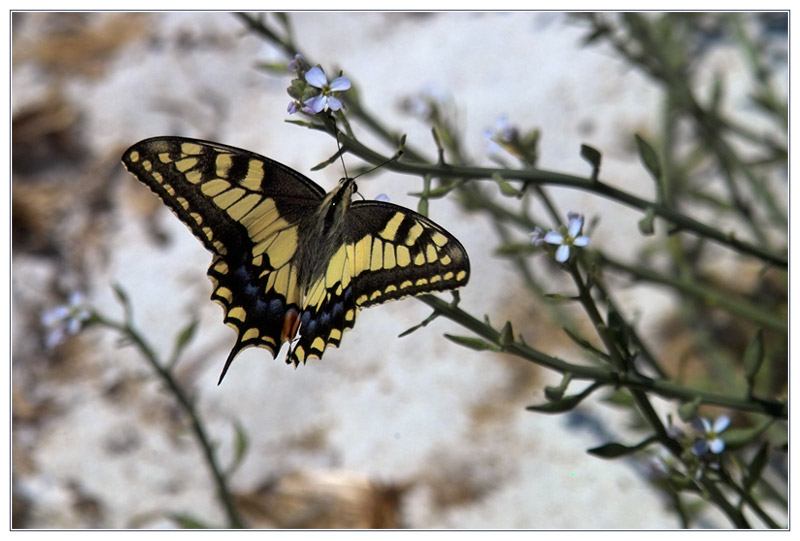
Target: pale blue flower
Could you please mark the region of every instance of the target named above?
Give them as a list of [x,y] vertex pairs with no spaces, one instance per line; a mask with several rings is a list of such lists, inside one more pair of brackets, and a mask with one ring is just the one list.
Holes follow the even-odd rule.
[[488,152],[490,155],[497,154],[503,148],[509,148],[510,145],[519,138],[519,132],[516,126],[510,124],[507,117],[504,115],[497,119],[495,129],[486,129],[484,132],[484,137],[488,144]]
[[582,247],[587,246],[590,240],[588,236],[581,235],[584,221],[583,215],[573,212],[568,212],[568,218],[567,233],[564,235],[555,231],[550,231],[545,234],[543,238],[544,242],[554,245],[558,245],[555,256],[556,261],[563,263],[569,259],[571,246]]
[[85,304],[83,295],[79,292],[73,292],[67,304],[58,306],[41,314],[41,323],[49,330],[45,339],[45,346],[49,349],[53,349],[64,341],[68,336],[77,334],[81,329],[84,321],[88,320],[91,315]]
[[308,84],[321,90],[320,94],[305,101],[305,107],[303,110],[311,114],[315,114],[327,109],[334,111],[338,110],[342,107],[342,103],[333,93],[344,91],[351,87],[351,82],[347,77],[341,76],[335,79],[329,84],[327,78],[321,68],[314,66],[305,75],[305,79]]
[[533,232],[530,234],[532,238],[531,241],[535,246],[540,247],[544,246],[545,242],[545,238],[546,234],[542,228],[538,226],[536,226]]
[[699,417],[695,419],[691,422],[691,426],[701,434],[692,446],[692,451],[695,455],[700,456],[710,452],[714,454],[719,454],[725,449],[725,442],[718,436],[730,425],[730,418],[724,415],[717,418],[712,424],[707,418]]
[[289,63],[287,66],[287,70],[293,71],[299,74],[307,69],[308,65],[300,54],[296,54],[294,58]]

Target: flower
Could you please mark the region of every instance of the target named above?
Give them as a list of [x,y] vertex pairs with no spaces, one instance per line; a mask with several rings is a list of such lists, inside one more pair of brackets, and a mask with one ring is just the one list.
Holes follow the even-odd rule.
[[544,243],[558,245],[555,256],[556,261],[563,263],[567,261],[570,255],[570,250],[571,246],[584,247],[589,244],[589,237],[580,234],[583,226],[584,220],[583,215],[573,212],[568,212],[568,222],[566,236],[556,231],[549,231],[542,237],[542,231],[537,228],[532,234],[533,238],[532,241],[535,245],[540,246]]
[[701,434],[696,440],[692,446],[692,451],[695,455],[700,456],[710,452],[714,454],[719,454],[725,449],[725,442],[718,436],[730,425],[730,418],[724,415],[719,417],[712,423],[706,418],[700,417],[696,418],[691,422],[691,426]]
[[288,63],[287,68],[288,70],[296,72],[299,75],[306,71],[308,69],[308,65],[300,54],[296,54],[294,58]]
[[327,109],[334,111],[339,110],[343,103],[333,94],[351,88],[351,82],[347,77],[341,76],[335,79],[329,84],[326,76],[320,67],[316,66],[308,71],[305,75],[305,79],[308,84],[321,90],[319,94],[305,101],[304,112],[315,114]]
[[507,117],[504,115],[498,118],[494,131],[493,129],[485,129],[484,136],[488,143],[488,153],[491,155],[497,154],[501,148],[509,149],[510,153],[513,147],[513,143],[517,142],[519,138],[519,131],[516,126],[510,124]]
[[544,246],[545,242],[545,234],[544,230],[540,227],[536,226],[533,232],[530,234],[532,238],[531,241],[535,246],[540,247]]
[[64,341],[68,335],[76,335],[81,329],[84,321],[87,321],[91,315],[90,311],[86,308],[83,295],[79,292],[73,292],[71,295],[67,304],[58,306],[42,314],[41,319],[42,324],[48,329],[48,333],[45,339],[45,346],[49,349],[53,349]]

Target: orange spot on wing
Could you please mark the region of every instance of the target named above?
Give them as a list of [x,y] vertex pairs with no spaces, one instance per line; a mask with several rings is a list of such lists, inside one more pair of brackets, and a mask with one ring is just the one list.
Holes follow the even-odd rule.
[[299,313],[296,309],[289,309],[284,318],[281,336],[281,342],[284,342],[293,339],[296,334],[300,324]]

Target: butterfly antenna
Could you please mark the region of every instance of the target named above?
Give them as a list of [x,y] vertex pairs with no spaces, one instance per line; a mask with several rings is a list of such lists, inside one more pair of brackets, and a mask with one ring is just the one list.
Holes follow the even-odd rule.
[[342,165],[344,173],[344,178],[349,178],[347,172],[345,163],[343,157],[344,151],[342,148],[341,143],[339,139],[339,132],[337,128],[336,133],[336,138],[338,150],[338,154],[340,158]]
[[398,151],[395,155],[383,162],[361,173],[354,178],[354,180],[362,176],[372,172],[393,162],[398,160],[402,156],[403,152],[402,150],[398,150]]

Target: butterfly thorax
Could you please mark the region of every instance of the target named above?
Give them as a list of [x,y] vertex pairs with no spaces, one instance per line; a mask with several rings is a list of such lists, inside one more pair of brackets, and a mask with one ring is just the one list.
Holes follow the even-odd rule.
[[350,206],[353,193],[358,189],[353,179],[344,179],[339,185],[327,194],[314,213],[310,215],[299,224],[299,237],[306,240],[298,245],[295,259],[297,263],[298,281],[301,288],[305,289],[312,284],[325,273],[329,260],[339,248],[345,240],[345,235],[347,219],[346,215]]

